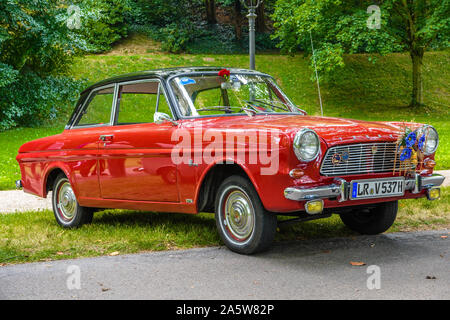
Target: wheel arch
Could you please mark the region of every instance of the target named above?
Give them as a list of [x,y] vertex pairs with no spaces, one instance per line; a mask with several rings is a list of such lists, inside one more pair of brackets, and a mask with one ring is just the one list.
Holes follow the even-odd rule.
[[76,190],[74,182],[68,170],[61,164],[54,164],[54,165],[48,168],[46,172],[45,177],[43,181],[43,186],[42,190],[43,190],[44,197],[47,197],[49,191],[52,191],[54,183],[59,174],[63,173],[69,180],[70,184],[71,184],[75,194],[77,194],[77,190]]
[[238,175],[248,179],[255,189],[259,197],[260,195],[259,189],[248,167],[245,166],[234,161],[224,161],[222,162],[217,162],[212,164],[205,169],[200,178],[196,194],[196,200],[197,212],[214,212],[214,204],[216,194],[221,183],[227,178],[234,175]]

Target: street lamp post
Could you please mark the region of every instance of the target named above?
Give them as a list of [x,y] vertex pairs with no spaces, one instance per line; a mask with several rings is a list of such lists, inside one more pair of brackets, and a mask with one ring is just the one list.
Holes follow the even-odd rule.
[[261,4],[264,0],[241,0],[244,6],[248,8],[249,12],[247,16],[249,20],[249,45],[250,65],[250,69],[255,71],[256,67],[255,59],[256,49],[255,39],[256,23],[256,19],[257,17],[256,10]]

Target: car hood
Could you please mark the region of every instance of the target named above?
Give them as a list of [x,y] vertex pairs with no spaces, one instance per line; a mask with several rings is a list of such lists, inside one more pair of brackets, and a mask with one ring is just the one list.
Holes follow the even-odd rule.
[[375,122],[347,119],[327,117],[322,117],[295,115],[257,115],[253,117],[248,116],[203,118],[201,122],[204,129],[209,128],[214,128],[243,129],[247,130],[260,129],[264,130],[277,129],[293,137],[299,129],[306,128],[313,129],[329,146],[341,144],[381,141],[396,141],[400,135],[404,132],[404,125],[414,129],[420,124],[409,123],[389,122]]

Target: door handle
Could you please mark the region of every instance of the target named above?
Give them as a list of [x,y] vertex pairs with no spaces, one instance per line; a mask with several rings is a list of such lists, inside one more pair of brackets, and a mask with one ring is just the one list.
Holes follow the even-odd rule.
[[100,138],[100,140],[105,142],[108,141],[112,141],[114,137],[114,135],[101,135]]

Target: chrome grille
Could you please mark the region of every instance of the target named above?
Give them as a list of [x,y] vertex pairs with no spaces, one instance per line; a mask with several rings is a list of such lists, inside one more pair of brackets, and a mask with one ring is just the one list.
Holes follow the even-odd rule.
[[[394,170],[394,163],[396,163],[396,170],[400,169],[399,155],[396,162],[395,158],[396,143],[386,142],[383,143],[375,143],[357,144],[333,147],[328,150],[323,160],[320,172],[322,175],[329,176],[354,175],[390,172]],[[338,164],[336,159],[338,156],[342,157]],[[343,156],[348,156],[347,160],[342,159]],[[334,158],[335,163],[332,162]]]

